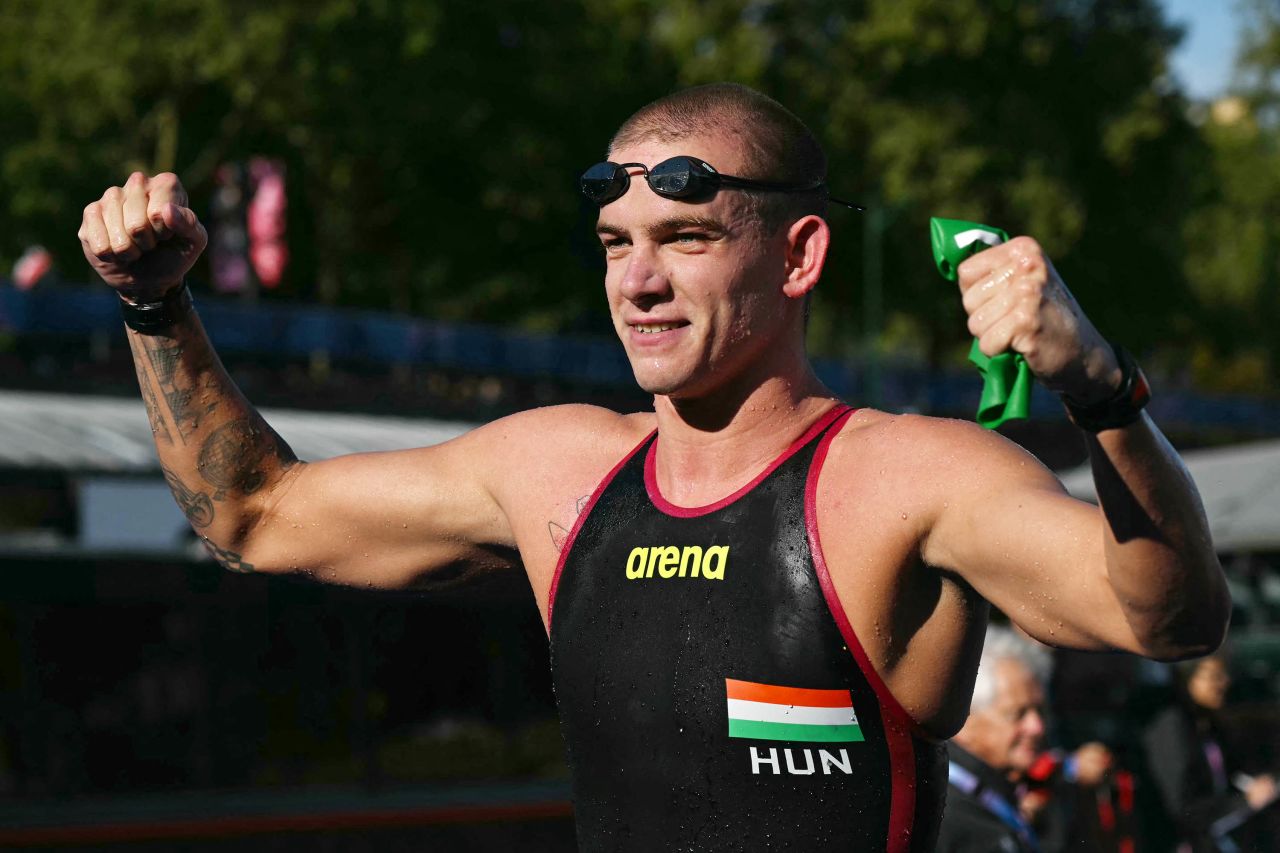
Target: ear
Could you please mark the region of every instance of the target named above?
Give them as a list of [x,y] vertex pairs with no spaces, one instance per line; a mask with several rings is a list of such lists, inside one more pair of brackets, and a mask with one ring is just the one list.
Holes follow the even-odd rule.
[[801,298],[813,290],[816,286],[823,270],[830,242],[830,229],[825,220],[815,215],[808,215],[792,223],[787,230],[786,278],[783,287],[784,294],[791,298]]

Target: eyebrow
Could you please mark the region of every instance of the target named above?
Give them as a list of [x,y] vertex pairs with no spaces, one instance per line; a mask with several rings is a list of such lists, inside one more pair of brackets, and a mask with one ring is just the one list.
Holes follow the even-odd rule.
[[[722,221],[711,217],[692,215],[682,215],[665,218],[647,226],[644,230],[651,237],[674,232],[684,228],[698,228],[718,234],[726,233],[728,229]],[[626,236],[629,232],[627,228],[605,222],[600,222],[595,229],[598,235]]]

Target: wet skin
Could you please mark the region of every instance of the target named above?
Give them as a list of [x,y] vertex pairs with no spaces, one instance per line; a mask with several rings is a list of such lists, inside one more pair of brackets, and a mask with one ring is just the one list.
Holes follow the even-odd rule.
[[[831,233],[825,221],[809,215],[767,234],[752,220],[741,191],[729,190],[696,204],[661,198],[636,178],[626,195],[601,210],[599,228],[607,268],[605,290],[613,321],[641,386],[655,394],[653,413],[626,415],[588,406],[561,406],[518,413],[436,447],[300,463],[229,380],[194,313],[160,336],[128,335],[166,479],[215,559],[234,571],[307,574],[328,582],[386,588],[445,586],[484,573],[524,568],[544,619],[556,564],[588,494],[627,452],[658,427],[657,480],[666,499],[686,507],[710,504],[749,482],[836,402],[813,374],[804,351],[803,297],[819,284]],[[860,410],[833,441],[817,487],[816,510],[822,546],[839,600],[872,665],[907,711],[935,736],[950,736],[965,718],[990,600],[1041,641],[1082,648],[1116,648],[1165,657],[1207,652],[1222,638],[1227,602],[1199,503],[1172,451],[1148,420],[1088,439],[1106,512],[1069,498],[1055,478],[1020,448],[969,423]],[[1055,381],[1102,381],[1091,329],[1028,239],[985,251],[961,267],[961,285],[988,338],[1021,341],[1036,364],[1054,365]],[[86,257],[104,280],[125,292],[154,297],[177,283],[204,246],[204,234],[175,176],[134,176],[86,208],[80,234]],[[698,156],[725,173],[752,176],[733,137],[695,137],[675,143],[645,142],[614,153],[613,160],[654,164],[677,154]]]

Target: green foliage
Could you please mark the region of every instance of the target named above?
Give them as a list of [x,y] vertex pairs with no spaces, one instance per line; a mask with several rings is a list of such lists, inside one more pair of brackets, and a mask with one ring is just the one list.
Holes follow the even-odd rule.
[[1242,49],[1237,65],[1238,93],[1215,104],[1206,117],[1201,134],[1209,149],[1205,165],[1194,184],[1198,200],[1184,223],[1184,240],[1187,247],[1186,272],[1202,310],[1198,327],[1203,344],[1194,364],[1205,383],[1241,386],[1240,376],[1259,376],[1259,363],[1272,381],[1255,383],[1261,387],[1272,385],[1280,367],[1280,255],[1280,77],[1280,8],[1273,2],[1251,0],[1243,5]]
[[[485,3],[322,0],[259,4],[241,0],[9,0],[0,34],[0,260],[8,263],[30,241],[48,244],[70,278],[82,268],[73,236],[81,206],[134,168],[178,170],[203,208],[217,163],[258,154],[280,157],[289,166],[291,267],[284,294],[351,305],[393,308],[443,319],[517,322],[535,328],[607,331],[591,218],[573,190],[576,174],[600,155],[612,130],[636,107],[678,86],[727,78],[759,87],[801,114],[829,148],[833,191],[884,206],[885,311],[894,329],[917,328],[932,359],[959,348],[965,334],[956,296],[931,269],[925,225],[932,214],[981,220],[1039,237],[1102,330],[1140,349],[1157,342],[1198,340],[1205,303],[1225,303],[1221,325],[1259,306],[1246,282],[1219,289],[1236,256],[1263,257],[1275,238],[1258,225],[1234,231],[1230,242],[1201,239],[1262,208],[1244,198],[1262,189],[1245,178],[1207,187],[1207,175],[1268,154],[1270,142],[1230,142],[1187,123],[1182,96],[1167,79],[1167,56],[1179,35],[1165,24],[1153,0],[568,0],[558,3],[500,0]],[[856,214],[832,211],[837,243],[814,325],[817,349],[842,353],[860,327],[863,224]]]

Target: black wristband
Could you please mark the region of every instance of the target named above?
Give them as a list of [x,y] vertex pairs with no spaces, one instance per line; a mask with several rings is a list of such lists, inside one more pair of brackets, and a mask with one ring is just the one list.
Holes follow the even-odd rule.
[[1061,398],[1069,417],[1074,424],[1084,430],[1095,433],[1105,430],[1123,427],[1137,421],[1151,397],[1150,387],[1143,373],[1130,353],[1119,345],[1111,343],[1121,370],[1121,383],[1111,397],[1098,403],[1086,406],[1075,404],[1064,394]]
[[141,334],[150,335],[158,334],[170,328],[188,314],[192,306],[192,298],[185,279],[179,286],[172,289],[158,301],[130,303],[121,296],[120,305],[123,320],[128,327]]

